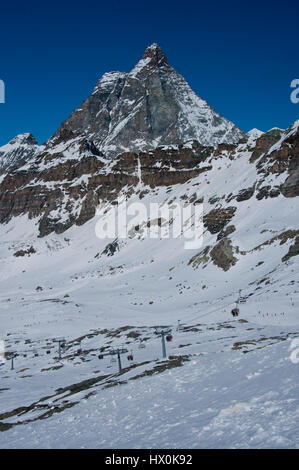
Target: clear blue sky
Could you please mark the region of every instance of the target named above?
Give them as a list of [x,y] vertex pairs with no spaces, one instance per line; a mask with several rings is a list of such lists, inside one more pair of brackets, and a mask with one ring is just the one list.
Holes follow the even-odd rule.
[[0,104],[0,145],[5,143],[19,133],[32,132],[41,143],[51,136],[60,124],[90,93],[99,77],[105,72],[114,70],[129,71],[141,57],[146,46],[158,41],[173,67],[184,76],[195,92],[205,99],[220,113],[246,131],[254,127],[266,130],[275,126],[286,128],[299,117],[299,106],[290,102],[290,82],[299,76],[299,3],[293,0],[209,1],[184,0],[179,2],[166,0],[136,1],[98,1],[70,2],[54,0],[50,2],[2,2],[0,37],[1,43],[0,78],[6,83],[6,104]]

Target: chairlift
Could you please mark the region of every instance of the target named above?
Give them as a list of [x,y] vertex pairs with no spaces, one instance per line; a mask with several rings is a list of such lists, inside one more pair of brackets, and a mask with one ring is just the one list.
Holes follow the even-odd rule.
[[105,357],[101,354],[99,356],[98,354],[98,359],[101,360]]
[[46,354],[50,354],[51,352],[52,351],[48,350],[47,349]]
[[236,300],[236,304],[235,308],[232,309],[231,313],[233,317],[238,317],[238,316],[240,312],[239,308],[238,306],[242,297],[241,296],[241,290],[239,290],[239,296],[237,302]]
[[127,358],[129,361],[133,361],[134,358],[132,354],[131,354],[127,356]]
[[173,340],[173,336],[171,335],[167,335],[166,337],[166,341],[169,342],[171,342]]
[[239,314],[239,308],[236,307],[232,309],[231,313],[233,317],[237,317]]

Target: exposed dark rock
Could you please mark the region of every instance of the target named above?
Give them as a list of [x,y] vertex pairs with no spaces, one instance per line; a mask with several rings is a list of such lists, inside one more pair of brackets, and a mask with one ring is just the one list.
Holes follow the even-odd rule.
[[286,261],[290,259],[292,257],[299,255],[299,236],[297,236],[293,245],[291,245],[287,254],[282,259],[282,261]]
[[197,254],[195,255],[189,260],[188,265],[192,265],[195,269],[196,268],[201,264],[207,264],[210,259],[209,254],[210,246],[207,246]]
[[23,257],[23,256],[32,254],[36,253],[36,251],[33,246],[29,246],[31,247],[26,250],[19,250],[14,253],[14,256],[17,257]]
[[249,199],[253,196],[255,189],[255,187],[251,187],[253,188],[249,188],[241,190],[238,194],[236,198],[237,202],[239,202],[244,201]]
[[281,193],[286,197],[292,197],[299,196],[299,168],[297,169],[292,171],[281,187]]
[[221,268],[225,271],[229,270],[233,265],[235,265],[238,260],[234,257],[233,252],[233,248],[230,239],[224,238],[210,251],[211,260],[213,260],[214,264]]
[[264,134],[256,140],[256,145],[251,157],[250,160],[251,163],[255,162],[263,153],[265,154],[281,137],[283,132],[279,129],[274,129]]
[[222,238],[227,237],[234,232],[235,232],[236,229],[234,225],[230,225],[228,226],[218,234],[217,239],[217,241],[221,240]]
[[265,198],[267,199],[270,195],[271,186],[267,185],[269,186],[265,186],[261,188],[260,188],[256,196],[257,199],[260,200],[261,200]]
[[281,193],[280,189],[277,187],[275,187],[271,189],[269,193],[269,196],[272,198],[278,197]]
[[111,243],[107,244],[107,245],[103,251],[102,254],[104,254],[108,256],[113,256],[117,250],[118,251],[119,251],[119,247],[118,240],[116,239]]
[[209,233],[215,234],[221,231],[230,221],[233,217],[237,209],[236,207],[230,206],[231,207],[220,209],[214,209],[204,216],[203,220],[204,222],[204,226],[211,232]]

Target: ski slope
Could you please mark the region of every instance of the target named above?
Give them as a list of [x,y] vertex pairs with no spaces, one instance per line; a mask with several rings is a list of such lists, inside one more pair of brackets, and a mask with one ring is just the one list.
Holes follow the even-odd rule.
[[[298,198],[280,195],[259,200],[255,195],[243,201],[227,200],[229,194],[235,196],[243,189],[255,185],[279,185],[285,181],[287,173],[260,175],[249,161],[251,153],[240,144],[233,159],[224,153],[213,159],[211,169],[182,184],[153,188],[144,186],[140,167],[136,168],[139,182],[134,191],[124,188],[118,196],[126,196],[128,205],[142,201],[147,212],[152,202],[169,203],[204,198],[204,214],[231,206],[236,207],[230,222],[236,229],[230,237],[235,262],[223,270],[204,249],[217,245],[218,235],[204,228],[202,248],[185,249],[185,238],[153,239],[146,236],[147,218],[140,214],[133,224],[142,228],[137,232],[131,229],[126,239],[99,239],[96,235],[98,221],[111,221],[114,207],[103,201],[103,212],[81,226],[74,225],[63,233],[38,237],[38,219],[28,219],[27,215],[16,216],[0,227],[1,288],[0,295],[1,335],[6,353],[16,351],[13,371],[8,353],[0,368],[0,448],[294,448],[298,447],[298,364],[295,359],[299,334],[298,255],[285,260],[297,232]],[[123,371],[119,374],[117,364],[108,357],[97,359],[102,347],[106,352],[119,347],[129,350],[122,357]],[[162,358],[161,341],[155,334],[155,328],[172,328],[173,341],[167,344],[167,358]],[[239,291],[246,302],[241,304],[239,319],[232,319],[231,311],[239,297]],[[60,360],[56,339],[63,336],[67,343]],[[250,138],[253,143],[260,133],[254,132]],[[133,363],[126,358],[133,351]],[[183,327],[176,332],[179,319]],[[116,249],[109,252],[109,242]]]

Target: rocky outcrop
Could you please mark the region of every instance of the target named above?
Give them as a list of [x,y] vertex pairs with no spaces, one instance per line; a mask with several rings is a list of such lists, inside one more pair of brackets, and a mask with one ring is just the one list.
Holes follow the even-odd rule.
[[299,255],[299,237],[298,235],[295,239],[294,244],[290,246],[288,253],[282,258],[282,261],[287,261],[291,258],[295,256]]
[[236,257],[234,257],[232,244],[230,239],[224,238],[210,251],[211,260],[212,259],[215,265],[219,267],[225,271],[229,270],[238,261]]
[[250,187],[252,188],[247,188],[240,191],[238,194],[236,198],[236,201],[239,202],[244,201],[249,199],[253,196],[255,189],[255,187]]
[[217,239],[217,241],[221,240],[223,238],[227,237],[236,231],[236,227],[234,225],[230,225],[226,227],[218,234]]
[[[100,201],[112,201],[116,199],[120,191],[125,187],[134,189],[140,183],[151,188],[183,183],[212,168],[205,161],[211,156],[213,149],[194,142],[192,148],[184,148],[156,149],[148,153],[125,153],[115,158],[112,163],[101,156],[83,153],[79,160],[69,159],[65,161],[62,154],[55,154],[44,151],[39,155],[38,164],[36,160],[25,170],[21,170],[7,175],[0,185],[0,223],[7,222],[13,217],[27,213],[30,218],[39,218],[39,236],[44,236],[54,231],[60,233],[66,230],[73,224],[82,225],[93,217]],[[92,147],[89,143],[88,149],[90,154]]]
[[254,150],[250,158],[250,162],[253,163],[264,154],[266,154],[271,147],[277,142],[278,142],[281,137],[283,133],[283,131],[279,129],[273,129],[261,135],[256,141]]
[[286,197],[292,197],[299,196],[299,169],[298,169],[291,171],[291,173],[285,181],[281,186],[281,193]]
[[204,268],[205,266],[209,261],[210,260],[209,251],[211,247],[210,246],[206,246],[201,252],[195,255],[189,260],[188,265],[192,265],[193,268],[197,268],[202,264]]
[[230,206],[231,207],[220,209],[214,209],[204,216],[203,220],[204,226],[208,229],[211,234],[215,234],[223,230],[224,227],[230,222],[234,215],[237,209],[236,207]]

